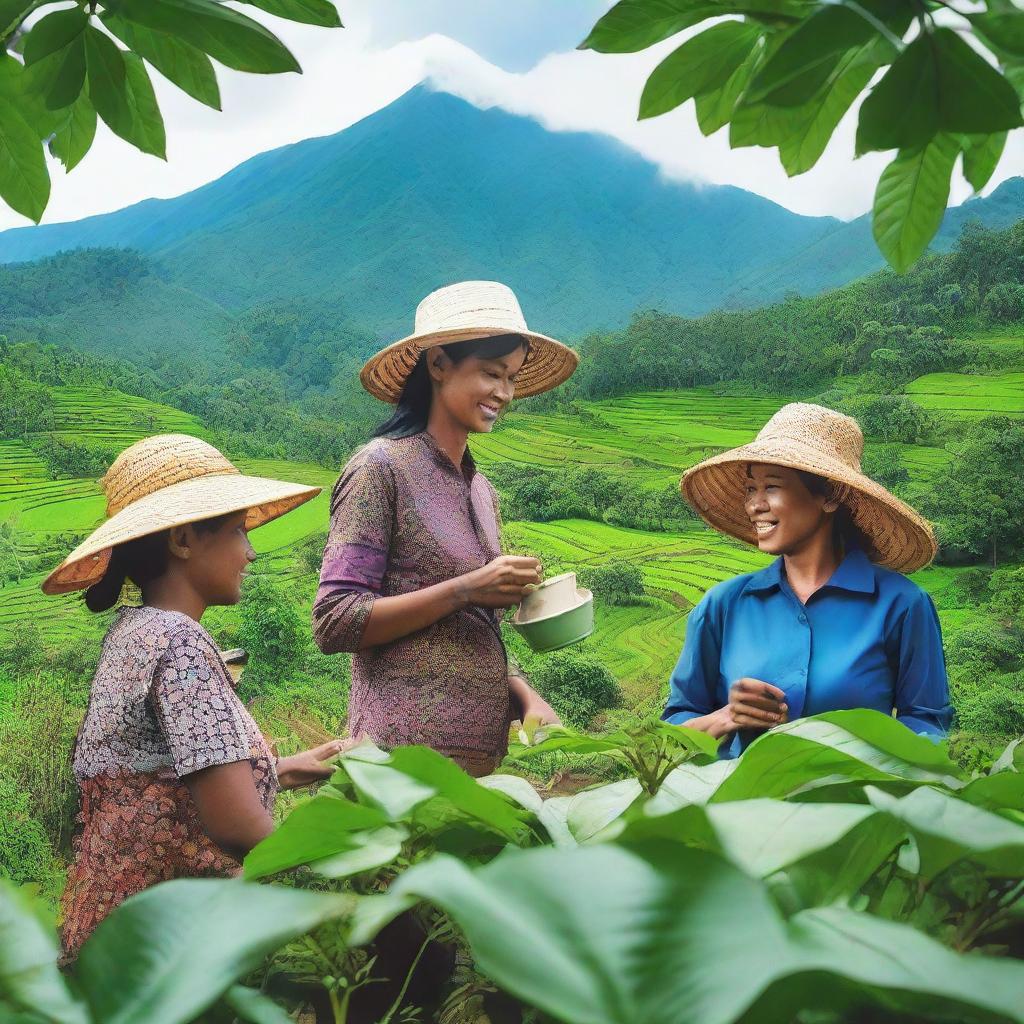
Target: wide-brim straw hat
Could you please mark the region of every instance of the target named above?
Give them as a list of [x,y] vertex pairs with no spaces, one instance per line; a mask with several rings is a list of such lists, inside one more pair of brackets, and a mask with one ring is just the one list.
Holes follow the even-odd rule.
[[436,346],[509,334],[521,334],[529,343],[529,351],[521,369],[516,376],[514,398],[523,398],[550,390],[569,378],[578,366],[578,356],[575,351],[557,340],[529,329],[516,297],[509,287],[494,281],[466,281],[441,288],[429,294],[417,307],[413,333],[381,350],[368,361],[360,372],[360,380],[365,389],[379,399],[394,404],[398,402],[405,384],[423,352]]
[[687,470],[681,481],[682,494],[707,523],[717,530],[757,547],[757,536],[744,508],[749,463],[772,464],[810,472],[836,483],[835,498],[847,507],[868,544],[867,555],[877,564],[908,574],[930,563],[938,550],[931,525],[912,508],[862,472],[863,434],[855,419],[815,404],[791,403],[778,410],[752,442],[710,458]]
[[280,516],[316,496],[322,488],[243,474],[211,444],[189,435],[169,434],[150,437],[127,447],[114,461],[101,481],[107,500],[107,519],[82,542],[44,581],[41,589],[48,594],[60,594],[89,587],[104,577],[114,546],[176,526],[247,510],[246,529],[253,529]]

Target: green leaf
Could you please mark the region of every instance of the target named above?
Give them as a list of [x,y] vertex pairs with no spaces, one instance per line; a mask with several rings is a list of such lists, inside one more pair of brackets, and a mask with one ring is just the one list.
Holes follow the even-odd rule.
[[43,1019],[54,1024],[90,1024],[91,1019],[86,1007],[73,997],[57,966],[58,951],[53,928],[44,925],[27,895],[6,879],[0,878],[0,1011],[5,1008],[25,1010],[42,1016],[33,1019]]
[[130,131],[122,137],[142,151],[166,159],[166,138],[164,124],[150,78],[141,57],[131,52],[125,52],[124,57],[126,69],[126,91],[131,117]]
[[42,144],[36,133],[7,99],[0,99],[0,196],[12,209],[38,223],[47,205],[50,191],[50,183]]
[[972,781],[958,793],[958,797],[965,801],[992,811],[1005,810],[1024,812],[1024,775],[1014,772],[1001,772],[994,775],[982,776]]
[[88,23],[88,15],[80,6],[69,9],[57,11],[46,16],[33,26],[26,39],[24,51],[25,63],[30,66],[39,60],[66,47],[75,40],[80,38]]
[[245,878],[256,880],[301,865],[321,860],[358,848],[359,842],[354,833],[387,825],[387,818],[378,810],[332,796],[319,795],[297,806],[284,820],[279,827],[253,849],[246,857],[244,863]]
[[208,0],[121,0],[117,8],[118,15],[138,25],[177,37],[195,46],[226,66],[241,71],[267,74],[301,70],[295,58],[279,39],[259,23],[232,9]]
[[[511,851],[473,872],[452,858],[435,857],[414,867],[393,883],[382,907],[416,895],[442,907],[464,932],[479,968],[502,988],[558,1020],[577,1024],[677,1024],[681,1021],[728,1024],[747,1017],[755,1003],[770,1014],[758,1020],[786,1021],[843,1003],[852,993],[861,1004],[880,1004],[891,1010],[950,1015],[950,1007],[969,1008],[980,1020],[1020,1019],[1019,993],[1024,980],[1024,964],[979,955],[959,956],[907,926],[832,907],[802,911],[786,922],[765,887],[715,854],[668,841],[627,847],[607,842],[566,850]],[[766,956],[750,956],[751,948],[766,951]]]
[[588,842],[623,815],[642,793],[641,784],[635,779],[628,778],[578,793],[571,800],[567,808],[566,823],[571,834],[578,844]]
[[71,116],[66,125],[55,134],[49,145],[51,154],[64,164],[66,171],[71,171],[84,157],[94,141],[97,123],[96,112],[88,96],[82,94],[71,108]]
[[960,141],[963,145],[963,173],[975,192],[980,192],[992,177],[1004,150],[1007,137],[1006,131],[987,135],[962,136]]
[[1024,738],[1020,738],[1010,742],[993,764],[990,773],[994,775],[1002,771],[1024,772]]
[[951,174],[960,148],[953,137],[944,134],[937,136],[925,146],[908,151],[901,151],[881,175],[876,189],[872,227],[875,239],[883,255],[897,272],[905,272],[925,250],[941,224],[948,200]]
[[115,133],[123,138],[131,131],[133,116],[129,105],[126,64],[123,53],[110,38],[96,28],[89,26],[85,34],[88,85],[91,100],[98,114]]
[[651,814],[663,814],[682,806],[693,804],[705,805],[721,785],[739,766],[740,760],[730,759],[716,761],[706,765],[684,764],[673,770],[665,779],[658,792],[647,805]]
[[698,124],[702,133],[706,136],[712,135],[730,121],[739,99],[746,88],[761,57],[761,50],[756,46],[722,86],[713,90],[695,96],[695,108]]
[[[790,33],[754,79],[749,96],[750,101],[763,101],[773,105],[797,106],[807,102],[830,80],[834,80],[836,69],[841,60],[849,58],[868,44],[881,41],[876,29],[862,14],[842,4],[833,4],[820,9]],[[894,6],[889,0],[864,0],[862,7],[888,25],[896,36],[903,36],[912,20],[912,9],[903,5]],[[886,58],[891,59],[895,55],[892,46],[886,43]]]
[[106,27],[132,50],[141,56],[166,78],[198,101],[217,110],[221,110],[221,100],[215,71],[211,60],[202,50],[172,35],[152,30],[108,13],[101,18]]
[[924,145],[939,132],[989,134],[1022,126],[1020,99],[1010,83],[951,29],[943,28],[922,35],[907,47],[861,106],[857,137],[857,154],[873,150],[909,149]]
[[297,22],[325,27],[341,27],[342,23],[335,5],[327,0],[241,0],[241,2],[254,6],[276,16]]
[[8,38],[20,25],[27,15],[37,8],[35,0],[0,0],[0,40],[6,42]]
[[241,977],[257,967],[267,954],[323,922],[351,912],[353,897],[246,883],[240,880],[182,879],[157,885],[127,900],[101,922],[82,948],[75,975],[96,1019],[108,1024],[181,1024],[190,1021],[212,1005]]
[[931,879],[957,861],[970,860],[982,866],[991,875],[1019,879],[1024,863],[1024,827],[1001,816],[929,787],[922,787],[899,800],[871,787],[867,787],[866,793],[872,805],[905,823],[914,835],[920,857],[919,874],[925,879]]
[[[60,110],[74,104],[81,95],[85,80],[87,63],[84,37],[80,35],[58,53],[59,63],[55,66],[54,73],[45,97],[46,106],[52,110]],[[43,63],[38,61],[32,69],[42,69]]]
[[477,780],[479,784],[485,788],[502,793],[528,811],[536,815],[540,814],[544,802],[541,797],[529,782],[518,776],[499,774],[494,774]]
[[714,16],[715,6],[707,0],[619,0],[595,25],[579,48],[595,50],[606,53],[636,52],[655,44],[709,17]]
[[657,116],[675,108],[687,100],[703,93],[723,87],[731,76],[749,55],[760,36],[761,30],[744,22],[728,21],[710,28],[688,40],[658,65],[647,80],[640,102],[639,115],[641,119]]
[[815,98],[803,107],[795,108],[793,112],[800,115],[789,134],[778,144],[780,159],[787,174],[793,176],[804,173],[812,168],[821,157],[840,121],[869,82],[882,61],[877,45],[870,45],[842,56],[821,96]]
[[224,995],[224,1003],[235,1012],[238,1018],[250,1024],[294,1024],[293,1017],[278,1004],[258,991],[241,985],[233,985]]
[[351,834],[352,847],[327,858],[310,862],[309,868],[324,877],[340,879],[382,867],[392,862],[400,855],[403,844],[409,834],[406,829],[395,826],[384,826],[364,832],[355,832]]
[[986,11],[964,14],[981,37],[1001,54],[1019,57],[1024,56],[1024,15],[1018,10],[1008,9],[1004,11]]

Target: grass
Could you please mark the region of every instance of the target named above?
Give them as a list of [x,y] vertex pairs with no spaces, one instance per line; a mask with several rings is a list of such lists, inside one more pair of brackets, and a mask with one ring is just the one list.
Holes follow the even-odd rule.
[[998,414],[1017,417],[1024,416],[1024,371],[1004,371],[996,373],[974,374],[939,373],[925,375],[908,384],[905,391],[916,402],[929,411],[960,420],[975,420],[989,415]]

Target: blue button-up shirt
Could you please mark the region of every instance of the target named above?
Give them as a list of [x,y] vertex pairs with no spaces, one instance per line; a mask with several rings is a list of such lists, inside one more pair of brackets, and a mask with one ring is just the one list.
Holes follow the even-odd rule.
[[[943,736],[953,718],[938,617],[930,596],[905,576],[873,564],[860,549],[850,550],[830,579],[802,605],[786,580],[782,557],[763,570],[726,581],[710,589],[688,616],[685,643],[670,682],[670,697],[662,718],[677,725],[727,705],[730,685],[744,676],[775,684],[785,692],[790,719],[841,709],[866,708],[892,714],[916,733]],[[760,733],[744,729],[721,747],[721,757],[734,757]]]

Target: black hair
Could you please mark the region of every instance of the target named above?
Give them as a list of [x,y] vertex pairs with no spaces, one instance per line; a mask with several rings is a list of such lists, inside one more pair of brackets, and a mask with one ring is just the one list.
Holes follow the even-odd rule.
[[[117,603],[127,578],[141,588],[162,576],[166,572],[169,560],[169,528],[159,532],[136,538],[117,545],[112,550],[109,563],[103,577],[85,591],[85,602],[90,611],[101,612],[109,609]],[[228,513],[191,523],[197,531],[207,533],[216,532],[234,513]]]
[[[423,432],[427,428],[433,392],[432,384],[427,365],[428,350],[423,352],[406,381],[394,413],[373,431],[373,437],[404,438]],[[475,339],[439,346],[456,365],[472,355],[482,359],[497,359],[512,353],[518,348],[530,349],[528,340],[520,334],[507,334],[492,337]]]

